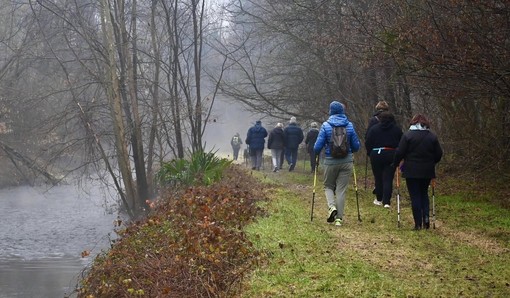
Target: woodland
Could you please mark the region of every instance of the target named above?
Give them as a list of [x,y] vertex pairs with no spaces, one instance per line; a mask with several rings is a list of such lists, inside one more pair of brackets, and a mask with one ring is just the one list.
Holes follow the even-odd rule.
[[212,108],[220,96],[275,121],[295,116],[304,124],[325,119],[330,101],[335,98],[344,103],[350,119],[362,133],[377,101],[386,100],[404,129],[411,116],[419,112],[429,116],[445,150],[442,171],[475,181],[509,181],[510,121],[510,1],[444,0],[407,1],[403,0],[231,0],[227,1],[173,0],[132,1],[124,0],[75,0],[25,1],[11,0],[0,3],[0,145],[3,185],[36,183],[37,179],[56,184],[72,177],[97,177],[114,188],[131,219],[136,218],[147,208],[146,200],[156,195],[154,175],[164,161],[181,158],[204,149],[203,137],[211,120]]

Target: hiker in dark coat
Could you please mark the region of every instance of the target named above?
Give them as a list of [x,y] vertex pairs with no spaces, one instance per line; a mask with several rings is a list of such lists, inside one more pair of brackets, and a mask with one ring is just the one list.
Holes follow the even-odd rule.
[[255,124],[255,125],[249,128],[245,142],[249,146],[252,163],[252,170],[260,170],[262,164],[263,152],[265,144],[265,139],[268,134],[266,129],[262,125],[259,119]]
[[435,178],[435,165],[441,160],[443,152],[436,135],[430,131],[430,122],[423,114],[417,114],[411,120],[409,130],[402,136],[395,154],[393,165],[396,167],[403,159],[403,164],[401,165],[402,175],[406,180],[406,184],[411,199],[413,216],[415,224],[414,230],[418,230],[424,228],[429,230],[430,224],[429,216],[430,204],[428,193],[428,188],[431,180]]
[[288,126],[284,129],[285,143],[285,152],[287,160],[290,164],[289,171],[293,171],[296,165],[298,156],[298,149],[304,138],[304,135],[302,130],[299,126],[296,121],[296,117],[291,117]]
[[283,123],[277,123],[276,127],[269,133],[268,142],[268,147],[271,151],[273,167],[273,172],[278,172],[280,167],[282,154],[284,147],[284,138]]
[[390,201],[392,193],[393,180],[395,172],[395,169],[392,165],[396,149],[403,134],[401,128],[398,126],[392,113],[386,111],[378,114],[379,123],[375,124],[368,132],[366,137],[365,144],[367,154],[370,158],[372,170],[375,182],[375,190],[376,198],[373,204],[380,205],[384,204],[384,208],[390,208]]
[[231,142],[230,141],[233,151],[233,160],[238,160],[238,155],[242,144],[243,144],[239,133],[237,133],[232,137]]
[[[379,116],[382,112],[389,111],[389,106],[387,102],[383,100],[379,100],[375,107],[376,111],[369,120],[366,132],[365,133],[365,140],[367,139],[367,135],[370,128],[374,126],[375,124],[379,123]],[[370,152],[368,150],[367,152],[365,168],[365,186],[366,184],[368,159],[369,159]],[[380,193],[381,190],[378,190],[376,185],[372,192],[374,194]],[[379,205],[380,205],[380,198],[375,197],[374,204]]]
[[307,151],[310,157],[310,161],[311,171],[312,173],[315,172],[317,155],[315,153],[313,149],[315,143],[318,135],[319,134],[318,125],[316,122],[312,122],[310,126],[310,129],[306,136],[305,141]]
[[[325,147],[324,172],[324,186],[328,207],[328,215],[327,222],[335,222],[335,225],[341,226],[343,217],[346,193],[347,188],[353,169],[353,153],[360,149],[360,142],[355,130],[354,126],[348,119],[344,112],[344,107],[339,101],[333,101],[330,105],[330,116],[327,121],[322,124],[316,141],[314,145],[314,150],[316,154],[320,154],[321,150]],[[346,157],[342,158],[332,158],[329,143],[330,145],[333,127],[341,126],[346,127],[347,135],[347,140],[349,143],[349,151]]]

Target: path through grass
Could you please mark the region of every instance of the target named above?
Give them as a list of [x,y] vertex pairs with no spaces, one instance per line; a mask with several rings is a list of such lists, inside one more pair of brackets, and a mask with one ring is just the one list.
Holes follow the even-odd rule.
[[413,225],[410,203],[403,188],[402,193],[401,229],[397,227],[397,215],[394,198],[390,210],[372,204],[371,189],[366,190],[357,181],[362,221],[358,223],[354,188],[351,184],[346,205],[343,227],[336,227],[326,223],[326,207],[322,184],[318,185],[315,199],[314,220],[310,221],[313,176],[300,172],[283,172],[277,173],[253,173],[272,185],[270,192],[271,201],[265,206],[270,215],[260,219],[248,228],[248,233],[258,249],[265,253],[267,262],[259,267],[250,277],[246,284],[243,297],[510,297],[510,211],[486,203],[466,202],[460,197],[440,195],[440,186],[436,191],[436,229],[417,231],[412,230]]

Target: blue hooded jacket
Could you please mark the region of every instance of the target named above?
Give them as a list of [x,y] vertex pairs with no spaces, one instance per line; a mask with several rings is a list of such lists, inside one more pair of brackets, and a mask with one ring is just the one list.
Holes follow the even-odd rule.
[[267,131],[262,125],[260,120],[258,120],[255,125],[248,130],[247,137],[245,141],[246,144],[248,144],[251,150],[255,150],[264,149],[265,142],[265,138],[268,134]]
[[[330,105],[330,116],[327,121],[323,123],[319,131],[319,134],[314,145],[314,150],[316,154],[320,154],[321,150],[325,147],[325,154],[326,158],[324,164],[334,164],[352,162],[353,158],[352,153],[359,151],[360,147],[360,141],[357,135],[353,124],[349,121],[344,113],[343,105],[337,101],[333,101]],[[344,158],[335,158],[331,157],[329,145],[332,133],[332,126],[339,127],[346,127],[349,144],[349,154]]]

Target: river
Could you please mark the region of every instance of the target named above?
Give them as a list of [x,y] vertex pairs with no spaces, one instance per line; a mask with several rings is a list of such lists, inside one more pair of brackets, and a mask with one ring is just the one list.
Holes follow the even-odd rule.
[[[109,247],[110,238],[115,239],[114,222],[117,217],[114,201],[99,185],[65,185],[49,188],[18,187],[0,190],[0,298],[22,297],[31,298],[75,297],[75,294],[71,295],[82,272],[92,261],[94,256]],[[90,256],[82,258],[83,251],[90,251]]]

